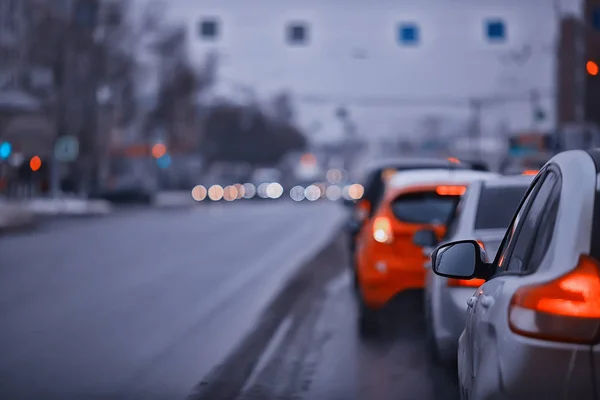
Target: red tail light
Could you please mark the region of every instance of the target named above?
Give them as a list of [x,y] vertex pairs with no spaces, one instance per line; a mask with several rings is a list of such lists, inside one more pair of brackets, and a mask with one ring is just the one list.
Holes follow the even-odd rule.
[[436,189],[436,193],[440,195],[460,196],[460,195],[464,194],[466,190],[466,186],[438,186]]
[[392,228],[390,220],[386,217],[377,217],[373,223],[373,237],[377,242],[384,243],[389,243],[393,242],[393,235]]
[[582,254],[575,269],[569,273],[557,279],[543,284],[526,286],[519,289],[512,298],[509,315],[509,323],[512,330],[516,333],[526,336],[547,340],[578,343],[594,343],[597,338],[597,333],[600,326],[600,266],[597,260]]
[[484,284],[486,280],[480,279],[472,279],[468,280],[456,279],[449,279],[448,282],[448,286],[451,287],[464,287],[477,288]]
[[536,170],[526,170],[522,172],[522,175],[531,176],[535,176],[540,171]]

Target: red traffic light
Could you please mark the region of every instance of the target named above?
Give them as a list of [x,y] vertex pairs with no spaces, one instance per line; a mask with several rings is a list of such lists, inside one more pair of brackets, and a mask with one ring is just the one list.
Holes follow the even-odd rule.
[[37,171],[41,168],[42,164],[41,158],[38,156],[33,156],[30,160],[30,167],[33,172]]
[[151,151],[154,158],[158,159],[162,157],[167,153],[167,149],[165,145],[161,143],[157,143],[152,147]]
[[586,69],[589,75],[595,76],[598,75],[599,71],[599,68],[597,63],[593,61],[588,61],[586,65]]

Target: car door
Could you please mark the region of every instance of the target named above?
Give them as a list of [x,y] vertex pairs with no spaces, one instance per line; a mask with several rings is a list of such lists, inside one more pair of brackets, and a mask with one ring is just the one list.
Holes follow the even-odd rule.
[[468,348],[468,363],[471,367],[472,379],[476,379],[481,367],[481,361],[484,357],[492,359],[497,355],[495,336],[503,327],[496,326],[508,322],[500,316],[508,304],[520,277],[533,273],[539,266],[545,255],[551,239],[557,214],[557,208],[560,191],[560,175],[555,171],[548,169],[539,175],[530,187],[513,219],[507,231],[494,261],[496,268],[496,274],[482,286],[477,291],[469,301],[468,310],[469,314],[466,327]]

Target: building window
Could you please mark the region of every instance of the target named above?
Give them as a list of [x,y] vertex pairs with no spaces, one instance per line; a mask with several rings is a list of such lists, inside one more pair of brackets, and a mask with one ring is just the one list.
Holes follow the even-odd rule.
[[200,21],[199,24],[199,36],[204,39],[211,40],[216,39],[219,35],[219,21],[215,18],[208,18]]
[[291,45],[305,45],[308,41],[308,26],[304,23],[299,22],[296,22],[288,24],[286,34],[288,43]]
[[497,19],[487,20],[485,25],[486,33],[488,40],[492,42],[502,42],[506,40],[506,27],[504,21]]
[[591,17],[592,19],[591,23],[595,30],[600,30],[600,8],[595,8],[592,13]]
[[398,40],[401,45],[406,45],[413,46],[418,44],[420,39],[420,33],[418,25],[414,23],[401,23],[398,27]]

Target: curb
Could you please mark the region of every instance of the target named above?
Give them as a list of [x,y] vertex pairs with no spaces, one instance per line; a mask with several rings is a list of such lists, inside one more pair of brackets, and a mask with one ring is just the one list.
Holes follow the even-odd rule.
[[12,224],[0,225],[0,237],[6,235],[17,233],[31,232],[36,229],[39,225],[40,221],[38,217],[33,217],[28,221],[16,224]]
[[[267,349],[276,332],[287,316],[294,312],[295,307],[305,299],[315,296],[339,273],[343,272],[344,260],[340,261],[337,265],[329,260],[346,246],[347,241],[341,225],[334,229],[331,237],[287,279],[262,311],[254,328],[241,339],[230,354],[226,356],[222,363],[213,368],[193,389],[186,400],[202,400],[234,398],[241,394],[242,389],[251,376],[258,361]],[[322,268],[325,264],[330,268]]]

